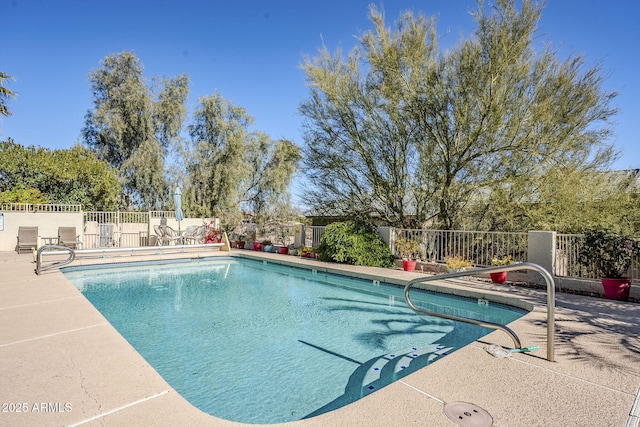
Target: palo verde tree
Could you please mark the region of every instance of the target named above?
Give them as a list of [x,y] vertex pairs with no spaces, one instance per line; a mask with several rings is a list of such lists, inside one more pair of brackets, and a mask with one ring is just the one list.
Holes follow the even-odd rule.
[[98,157],[117,169],[126,194],[133,206],[148,209],[162,209],[171,197],[171,192],[165,178],[165,160],[168,150],[176,144],[186,115],[185,103],[188,95],[188,76],[182,75],[172,78],[156,78],[149,82],[143,76],[141,61],[131,52],[126,51],[108,56],[102,62],[103,68],[92,71],[89,76],[94,100],[94,108],[87,113],[82,133],[84,142]]
[[478,26],[472,37],[445,51],[438,48],[434,21],[404,13],[393,30],[385,27],[383,15],[373,6],[369,14],[374,28],[360,37],[360,43],[345,60],[339,52],[332,56],[323,48],[318,58],[305,60],[304,67],[312,94],[299,108],[306,119],[305,169],[317,188],[309,193],[307,203],[317,208],[328,206],[339,213],[354,216],[361,212],[372,214],[389,225],[409,227],[423,223],[431,214],[437,214],[441,228],[458,227],[478,200],[496,191],[507,189],[519,200],[531,196],[548,174],[558,168],[581,171],[602,167],[612,159],[613,151],[606,141],[610,133],[609,120],[616,111],[610,106],[615,93],[604,92],[599,65],[587,68],[582,57],[576,55],[560,62],[549,47],[538,52],[533,42],[542,7],[528,0],[523,0],[518,10],[514,0],[497,0],[488,5],[479,0],[475,16]]

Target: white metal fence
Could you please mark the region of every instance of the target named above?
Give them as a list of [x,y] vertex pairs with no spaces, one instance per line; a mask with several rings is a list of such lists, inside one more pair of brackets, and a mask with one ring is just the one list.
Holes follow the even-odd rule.
[[[392,243],[399,238],[411,240],[418,243],[421,249],[421,258],[428,261],[444,262],[445,258],[457,256],[472,261],[474,265],[483,266],[489,266],[493,257],[500,257],[511,256],[515,263],[526,261],[528,256],[527,249],[527,233],[518,233],[471,231],[418,229],[392,229]],[[392,251],[397,255],[395,248],[392,244]]]
[[175,211],[154,211],[142,212],[98,211],[96,212],[84,212],[84,219],[85,227],[83,238],[83,248],[88,249],[97,248],[120,247],[129,247],[146,246],[151,243],[149,239],[150,229],[150,220],[153,218],[175,218]]
[[0,211],[19,212],[82,212],[82,205],[68,204],[38,204],[16,203],[4,203],[0,205]]

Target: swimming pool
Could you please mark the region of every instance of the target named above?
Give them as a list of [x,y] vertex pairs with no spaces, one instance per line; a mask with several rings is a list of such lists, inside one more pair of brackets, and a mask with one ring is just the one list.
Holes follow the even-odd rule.
[[[414,314],[405,304],[401,287],[244,259],[214,259],[90,268],[66,268],[64,273],[174,389],[199,409],[217,417],[245,423],[272,423],[299,420],[338,408],[369,394],[490,332],[487,328]],[[474,300],[416,291],[411,297],[420,307],[506,324],[523,315],[525,311],[501,305],[480,305]]]

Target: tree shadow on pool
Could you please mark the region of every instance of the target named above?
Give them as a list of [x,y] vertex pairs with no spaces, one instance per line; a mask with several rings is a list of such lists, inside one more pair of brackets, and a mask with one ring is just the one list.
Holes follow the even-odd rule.
[[397,306],[391,306],[387,304],[348,299],[337,299],[333,298],[328,300],[345,303],[327,308],[328,311],[339,311],[360,312],[372,314],[380,314],[380,318],[369,320],[371,324],[379,327],[378,329],[356,334],[353,338],[369,348],[387,350],[387,341],[394,336],[405,335],[410,335],[414,336],[430,334],[442,334],[437,342],[443,345],[457,348],[485,335],[492,330],[468,324],[429,316],[418,315],[407,307]]

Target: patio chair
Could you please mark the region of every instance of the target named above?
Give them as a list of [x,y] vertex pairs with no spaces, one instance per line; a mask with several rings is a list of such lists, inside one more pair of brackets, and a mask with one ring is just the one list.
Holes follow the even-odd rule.
[[182,243],[184,237],[169,226],[165,225],[160,225],[159,228],[162,232],[162,236],[160,237],[161,241],[160,245],[168,245],[173,242]]
[[68,247],[72,249],[78,249],[83,243],[79,240],[79,236],[76,233],[76,227],[58,227],[58,243],[59,245]]
[[38,241],[38,226],[20,226],[18,231],[17,242],[17,252],[21,253],[23,249],[30,251],[37,247]]
[[187,227],[187,228],[183,234],[184,243],[186,244],[188,243],[192,244],[203,243],[204,241],[204,235],[206,228],[203,224],[202,226],[191,226]]
[[155,225],[153,226],[156,236],[156,245],[162,245],[162,242],[164,234],[164,230],[161,225]]

